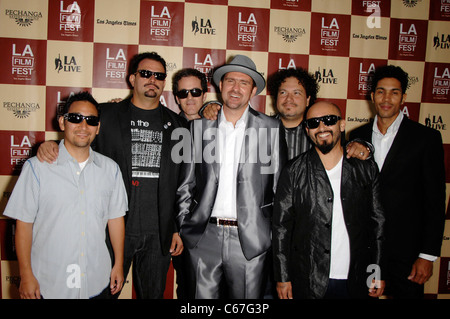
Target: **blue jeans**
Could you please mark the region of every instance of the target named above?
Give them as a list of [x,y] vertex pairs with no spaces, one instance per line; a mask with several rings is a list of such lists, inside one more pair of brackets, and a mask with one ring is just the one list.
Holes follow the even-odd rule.
[[171,256],[168,252],[165,256],[163,255],[158,234],[131,235],[125,234],[124,259],[124,277],[127,277],[132,261],[133,263],[133,283],[138,299],[162,299],[165,288],[168,269],[170,264]]

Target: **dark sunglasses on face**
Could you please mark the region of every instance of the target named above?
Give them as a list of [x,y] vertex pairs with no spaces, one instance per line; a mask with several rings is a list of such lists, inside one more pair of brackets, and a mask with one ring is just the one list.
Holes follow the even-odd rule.
[[307,119],[305,122],[307,127],[310,129],[314,129],[318,127],[319,127],[321,121],[327,126],[331,126],[336,124],[339,119],[340,121],[341,117],[334,115],[327,115],[325,116]]
[[78,124],[82,122],[84,120],[86,120],[86,123],[91,126],[98,126],[99,124],[99,117],[97,116],[84,116],[80,114],[76,113],[67,113],[63,115],[64,119],[65,119],[71,123]]
[[141,77],[145,78],[149,78],[154,75],[156,79],[161,81],[165,80],[165,79],[167,75],[166,73],[159,72],[155,72],[148,70],[138,70],[137,73],[139,73]]
[[201,96],[202,92],[204,92],[200,89],[198,88],[194,88],[189,90],[188,89],[184,89],[180,90],[176,93],[176,96],[181,99],[184,99],[188,97],[189,92],[191,93],[192,97],[197,97]]

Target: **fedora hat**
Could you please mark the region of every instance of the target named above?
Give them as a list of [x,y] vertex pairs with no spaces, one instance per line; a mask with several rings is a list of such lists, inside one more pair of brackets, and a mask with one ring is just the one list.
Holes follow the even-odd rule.
[[214,72],[213,77],[214,82],[218,87],[222,78],[226,73],[231,72],[240,72],[249,75],[254,81],[257,88],[256,95],[260,93],[265,87],[265,79],[260,73],[256,71],[256,66],[254,62],[248,57],[243,55],[236,55],[231,62],[220,67]]

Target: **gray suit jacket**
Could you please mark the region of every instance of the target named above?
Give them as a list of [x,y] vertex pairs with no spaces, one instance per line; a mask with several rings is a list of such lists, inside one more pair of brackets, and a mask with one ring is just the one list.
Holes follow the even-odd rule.
[[[244,255],[249,260],[267,251],[271,245],[271,221],[274,195],[278,178],[282,168],[287,158],[287,152],[283,129],[280,121],[256,111],[250,107],[247,120],[246,131],[242,148],[236,183],[237,188],[236,203],[239,236]],[[177,191],[178,221],[181,235],[185,245],[189,248],[194,248],[201,238],[205,230],[215,203],[219,179],[220,163],[207,157],[213,152],[217,137],[215,133],[220,119],[213,121],[205,119],[199,119],[191,122],[190,133],[190,159],[181,166],[179,186]],[[208,138],[208,132],[213,134]]]

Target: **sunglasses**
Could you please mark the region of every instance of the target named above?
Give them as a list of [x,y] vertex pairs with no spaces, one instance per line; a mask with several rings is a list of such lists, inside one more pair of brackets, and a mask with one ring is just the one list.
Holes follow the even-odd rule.
[[148,70],[139,70],[135,73],[139,73],[141,77],[145,78],[149,78],[154,75],[156,79],[161,81],[165,80],[165,79],[167,75],[166,73],[159,72],[155,72]]
[[187,98],[190,91],[192,97],[199,97],[203,93],[202,89],[196,88],[194,88],[189,90],[188,89],[184,89],[180,90],[175,94],[178,98],[183,99]]
[[314,129],[318,127],[319,127],[321,121],[327,126],[331,126],[336,124],[339,119],[340,121],[341,117],[334,115],[327,115],[325,116],[308,119],[305,121],[306,127],[308,127],[310,129]]
[[98,126],[99,124],[99,117],[97,116],[84,116],[80,114],[76,113],[67,113],[63,115],[64,119],[65,119],[71,123],[78,124],[82,122],[84,120],[86,120],[86,123],[91,126]]

